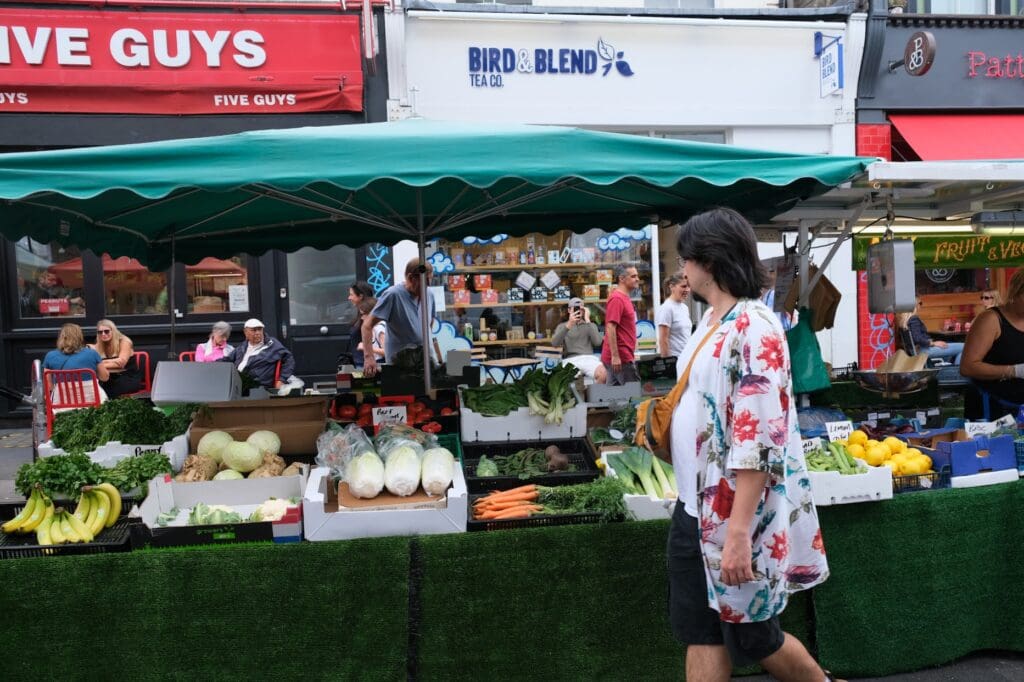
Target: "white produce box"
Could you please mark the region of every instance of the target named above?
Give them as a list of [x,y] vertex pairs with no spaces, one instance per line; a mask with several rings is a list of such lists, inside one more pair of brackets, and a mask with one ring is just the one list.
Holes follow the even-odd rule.
[[627,403],[632,399],[641,398],[643,394],[641,382],[630,382],[620,386],[612,386],[594,383],[586,387],[587,401],[590,406],[620,405]]
[[[180,470],[188,454],[188,436],[187,432],[161,444],[126,444],[116,441],[109,442],[90,452],[86,453],[94,463],[110,468],[125,459],[153,451],[160,452],[168,456],[175,472]],[[54,446],[52,440],[39,444],[37,451],[40,458],[66,454],[64,450]]]
[[[187,527],[193,529],[202,528],[197,526],[188,527],[187,522],[191,509],[200,502],[210,505],[226,505],[231,507],[245,519],[263,503],[271,498],[285,499],[294,498],[301,500],[308,476],[308,467],[303,467],[300,475],[247,479],[189,482],[174,481],[169,475],[155,477],[149,484],[149,492],[145,500],[133,511],[151,531],[159,534],[166,529]],[[280,521],[271,522],[274,541],[299,541],[302,536],[301,502]],[[176,518],[163,527],[157,525],[157,517],[175,508],[180,510]]]
[[426,535],[465,532],[467,523],[468,495],[466,483],[460,461],[456,459],[453,466],[453,481],[447,492],[443,505],[432,508],[382,509],[327,511],[328,487],[331,483],[328,468],[322,467],[315,468],[310,474],[303,502],[304,524],[306,531],[306,539],[312,541],[324,541],[371,537]]
[[1015,468],[995,471],[981,472],[977,474],[951,477],[951,488],[957,488],[974,487],[1014,481],[1018,480],[1019,474]]
[[[678,498],[674,497],[670,499],[656,497],[640,494],[624,494],[624,500],[627,510],[632,517],[639,521],[647,520],[670,519],[674,511]],[[600,458],[605,463],[605,476],[615,477],[618,476],[608,462],[606,455],[622,451],[620,450],[607,449],[602,451]]]
[[557,439],[584,438],[587,433],[587,406],[574,385],[571,388],[577,404],[565,412],[561,424],[547,424],[543,416],[531,415],[528,407],[522,407],[506,416],[496,417],[485,416],[474,412],[467,407],[462,393],[466,388],[460,385],[460,415],[461,437],[463,442],[529,441]]
[[863,460],[855,459],[859,463],[868,467],[867,473],[859,474],[843,475],[837,472],[808,472],[811,485],[813,500],[816,506],[824,506],[884,500],[893,498],[892,468],[885,466],[873,467],[867,465]]

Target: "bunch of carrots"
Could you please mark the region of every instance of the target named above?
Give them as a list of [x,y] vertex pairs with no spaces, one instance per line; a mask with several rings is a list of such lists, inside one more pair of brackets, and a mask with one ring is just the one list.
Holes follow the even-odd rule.
[[478,520],[500,520],[522,518],[543,512],[544,507],[538,503],[539,493],[537,484],[531,484],[504,491],[496,491],[474,501],[473,519]]

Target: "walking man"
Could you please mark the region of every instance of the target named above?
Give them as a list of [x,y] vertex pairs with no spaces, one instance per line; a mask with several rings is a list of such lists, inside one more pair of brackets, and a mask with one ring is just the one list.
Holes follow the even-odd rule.
[[607,373],[606,384],[616,386],[639,381],[635,363],[635,353],[637,338],[637,318],[631,295],[639,286],[640,280],[636,267],[619,264],[615,267],[616,286],[611,292],[606,303],[605,336],[602,348],[601,359]]

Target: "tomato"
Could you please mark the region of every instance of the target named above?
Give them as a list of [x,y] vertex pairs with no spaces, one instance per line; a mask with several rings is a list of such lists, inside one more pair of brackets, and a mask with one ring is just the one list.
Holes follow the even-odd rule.
[[372,413],[373,405],[368,403],[364,403],[358,408],[358,413],[360,416],[371,415]]
[[339,418],[346,420],[354,420],[357,415],[357,407],[350,405],[344,405],[339,408],[338,411]]
[[422,425],[421,430],[424,432],[434,434],[440,433],[442,426],[436,422],[432,421]]
[[449,416],[454,414],[455,412],[452,408],[448,407],[445,407],[440,410],[440,415],[443,416]]
[[408,410],[409,413],[419,413],[427,409],[426,405],[422,401],[417,401],[410,404]]
[[421,411],[417,413],[417,421],[431,421],[434,417],[434,410],[426,408]]
[[357,425],[360,427],[367,427],[372,426],[372,417],[369,415],[365,415],[358,418]]

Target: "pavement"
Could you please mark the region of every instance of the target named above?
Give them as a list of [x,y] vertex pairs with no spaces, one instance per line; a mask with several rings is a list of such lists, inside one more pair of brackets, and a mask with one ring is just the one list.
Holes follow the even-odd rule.
[[[996,651],[986,651],[974,653],[947,665],[935,668],[877,678],[849,678],[851,682],[1024,682],[1024,653]],[[0,504],[25,500],[14,488],[14,477],[21,464],[32,461],[32,442],[30,429],[0,429]],[[775,679],[767,674],[734,678],[743,682],[767,682]]]

